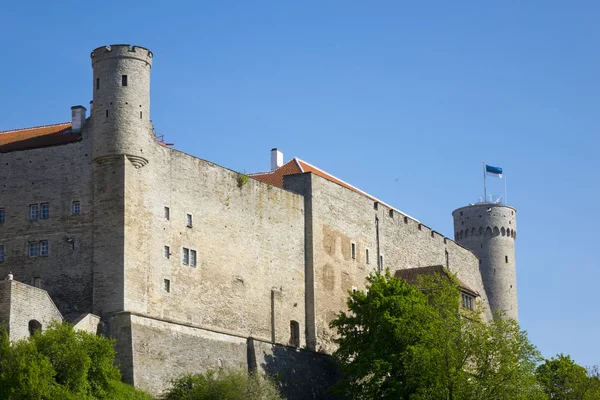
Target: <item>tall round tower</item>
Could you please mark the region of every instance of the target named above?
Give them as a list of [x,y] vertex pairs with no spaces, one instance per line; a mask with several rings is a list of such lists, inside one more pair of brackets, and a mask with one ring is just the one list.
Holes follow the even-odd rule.
[[514,245],[516,237],[516,208],[501,204],[482,202],[453,210],[455,237],[455,241],[473,251],[478,257],[480,261],[480,270],[489,304],[492,312],[504,311],[508,317],[518,320],[515,254]]
[[154,142],[152,126],[150,120],[150,72],[153,54],[149,50],[142,47],[126,45],[113,45],[96,48],[91,54],[93,73],[93,104],[91,115],[93,142],[93,160],[98,161],[120,155],[125,155],[137,167],[145,165],[148,161],[144,153],[144,148],[148,149],[147,144]]

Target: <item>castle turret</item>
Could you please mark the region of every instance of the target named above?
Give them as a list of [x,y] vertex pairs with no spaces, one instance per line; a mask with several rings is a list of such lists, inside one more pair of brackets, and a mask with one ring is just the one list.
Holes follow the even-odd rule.
[[93,73],[93,108],[91,113],[93,146],[93,158],[96,163],[106,158],[124,155],[137,167],[145,165],[148,161],[144,151],[154,141],[152,126],[150,120],[150,71],[152,63],[152,52],[142,47],[126,45],[113,45],[96,48],[91,54]]
[[486,293],[492,312],[504,311],[508,317],[518,320],[515,255],[514,244],[516,237],[516,209],[507,205],[483,202],[456,209],[453,213],[455,233],[455,241],[473,251],[478,257],[480,261],[480,268]]

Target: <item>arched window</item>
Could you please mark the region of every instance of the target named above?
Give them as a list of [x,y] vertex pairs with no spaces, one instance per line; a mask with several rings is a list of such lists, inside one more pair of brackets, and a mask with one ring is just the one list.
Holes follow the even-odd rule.
[[480,227],[479,230],[479,234],[480,236],[483,235],[483,227]]
[[504,236],[506,235],[506,231],[504,227],[502,227],[501,230],[501,235]]
[[471,236],[475,236],[476,234],[476,229],[474,228],[472,228],[471,232]]
[[486,227],[485,234],[490,236],[492,235],[492,231],[491,227],[487,226],[489,227]]
[[465,231],[464,237],[467,238],[469,235],[469,231],[467,228]]
[[39,321],[35,320],[30,320],[28,324],[29,333],[33,336],[35,332],[41,332],[42,330],[42,325]]
[[494,236],[498,236],[500,233],[500,231],[496,225],[493,230],[493,232]]
[[509,236],[510,238],[511,234],[511,230],[509,227],[507,230],[507,236]]

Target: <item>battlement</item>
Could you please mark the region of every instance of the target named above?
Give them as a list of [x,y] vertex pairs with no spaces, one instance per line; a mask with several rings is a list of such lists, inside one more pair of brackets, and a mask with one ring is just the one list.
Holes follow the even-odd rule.
[[116,45],[102,46],[97,48],[91,52],[92,66],[99,61],[116,58],[131,58],[146,62],[150,66],[152,66],[153,53],[149,50],[143,47],[126,44],[114,44]]

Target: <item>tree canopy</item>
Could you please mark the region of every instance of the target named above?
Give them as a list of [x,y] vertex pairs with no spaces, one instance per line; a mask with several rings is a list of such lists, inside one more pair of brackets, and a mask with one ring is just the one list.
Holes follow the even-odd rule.
[[488,323],[483,321],[481,309],[471,310],[461,307],[461,291],[453,276],[438,275],[422,277],[416,287],[398,278],[391,277],[388,270],[385,274],[373,273],[368,277],[367,290],[351,292],[347,303],[349,312],[339,314],[331,325],[337,329],[339,350],[333,355],[338,359],[345,378],[337,384],[337,390],[350,398],[361,399],[497,399],[543,399],[545,396],[535,378],[535,366],[541,359],[539,352],[529,341],[525,332],[520,330],[517,323],[500,315]]
[[10,343],[5,329],[0,326],[0,399],[7,399],[127,399],[151,399],[151,397],[121,382],[121,375],[114,363],[115,352],[112,341],[104,337],[74,330],[72,325],[65,323],[55,323],[43,332],[36,332],[28,339]]
[[538,366],[536,371],[537,377],[544,391],[550,399],[563,400],[595,400],[600,399],[600,377],[597,367],[587,369],[577,364],[567,355],[559,354],[554,358],[547,360],[542,364]]

